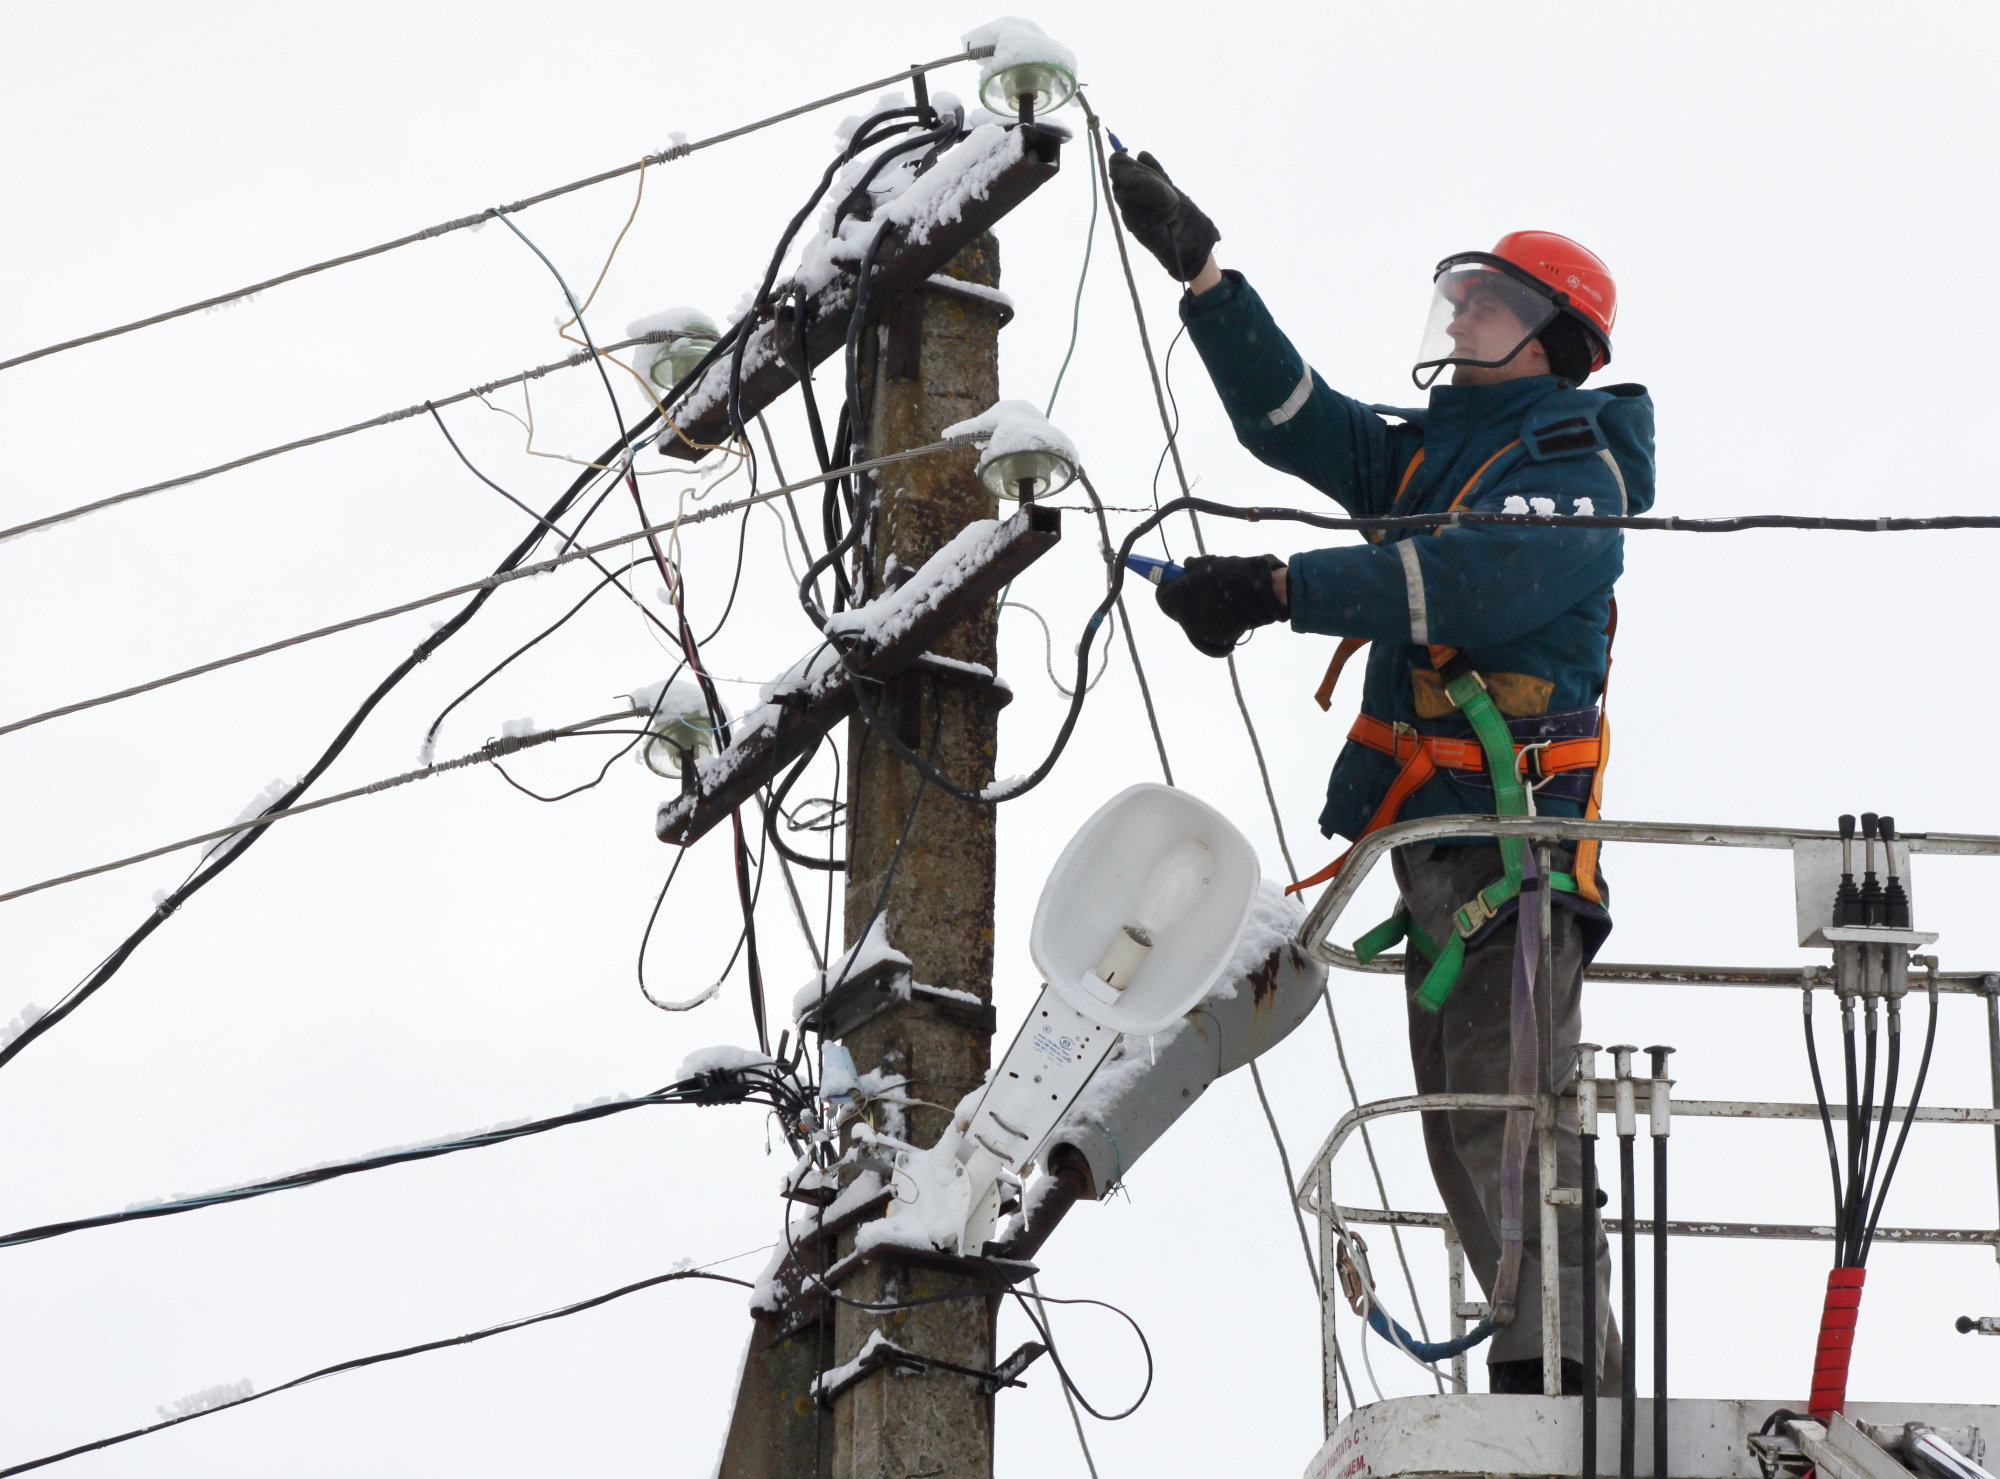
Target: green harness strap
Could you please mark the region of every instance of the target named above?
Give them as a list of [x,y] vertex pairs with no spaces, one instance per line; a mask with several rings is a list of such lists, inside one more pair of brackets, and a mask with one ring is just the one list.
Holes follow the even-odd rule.
[[[1417,925],[1400,902],[1395,913],[1355,942],[1356,957],[1365,964],[1405,937],[1431,965],[1414,998],[1424,1010],[1434,1013],[1441,1009],[1455,988],[1463,963],[1467,940],[1522,892],[1525,850],[1522,838],[1506,836],[1497,838],[1505,872],[1453,912],[1454,932],[1441,948]],[[1457,660],[1458,671],[1444,682],[1447,696],[1465,716],[1482,746],[1495,797],[1495,813],[1504,816],[1529,816],[1528,795],[1518,776],[1512,736],[1478,673]],[[1548,882],[1556,890],[1575,893],[1579,890],[1573,875],[1552,871]]]

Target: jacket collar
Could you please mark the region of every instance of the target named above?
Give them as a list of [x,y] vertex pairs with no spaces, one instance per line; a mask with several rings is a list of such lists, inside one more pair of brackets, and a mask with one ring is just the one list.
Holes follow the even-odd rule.
[[1426,430],[1428,436],[1458,437],[1503,427],[1511,431],[1518,427],[1532,407],[1564,384],[1551,374],[1480,386],[1437,385],[1431,389]]

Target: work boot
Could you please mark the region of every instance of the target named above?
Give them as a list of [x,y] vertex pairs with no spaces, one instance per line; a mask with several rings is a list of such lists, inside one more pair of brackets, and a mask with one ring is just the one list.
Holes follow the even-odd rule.
[[[1543,1391],[1543,1365],[1540,1359],[1519,1359],[1488,1363],[1489,1391],[1495,1394],[1541,1395]],[[1562,1394],[1566,1396],[1581,1396],[1583,1389],[1583,1374],[1580,1362],[1564,1358],[1562,1362]]]

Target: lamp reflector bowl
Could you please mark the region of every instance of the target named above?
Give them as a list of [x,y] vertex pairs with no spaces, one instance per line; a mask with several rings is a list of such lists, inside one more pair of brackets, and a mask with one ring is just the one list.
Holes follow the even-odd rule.
[[1051,870],[1031,930],[1030,952],[1052,990],[1084,1017],[1120,1032],[1144,1035],[1161,1031],[1199,1004],[1227,967],[1248,917],[1262,876],[1254,850],[1227,817],[1186,792],[1152,782],[1121,791],[1086,821]]

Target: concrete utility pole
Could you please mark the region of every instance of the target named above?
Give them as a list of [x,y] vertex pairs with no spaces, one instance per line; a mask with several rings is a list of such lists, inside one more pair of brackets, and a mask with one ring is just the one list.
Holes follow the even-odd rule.
[[[908,838],[902,835],[920,779],[858,717],[849,727],[846,932],[851,943],[866,929],[900,841],[883,911],[890,941],[910,959],[912,980],[992,1001],[996,857],[994,811],[926,787]],[[888,313],[867,378],[872,389],[867,454],[939,440],[946,426],[978,414],[998,400],[998,304],[931,291],[909,295]],[[966,1376],[932,1368],[914,1373],[883,1366],[835,1399],[832,1479],[899,1479],[922,1473],[981,1479],[992,1474],[993,1398]],[[851,1030],[843,1039],[860,1071],[881,1068],[910,1079],[909,1096],[949,1107],[981,1083],[990,1061],[992,1018],[917,995]],[[996,502],[974,477],[975,451],[886,468],[879,485],[867,595],[883,590],[885,569],[914,570],[970,521],[996,516]],[[877,697],[877,711],[898,726],[902,740],[963,786],[992,781],[1001,698],[988,682],[943,683],[914,673],[891,682]],[[833,1312],[834,1362],[851,1361],[876,1330],[907,1351],[980,1372],[993,1369],[997,1296],[943,1301],[880,1316],[838,1305]],[[841,1284],[844,1297],[870,1303],[922,1298],[990,1282],[973,1273],[893,1256],[872,1260]],[[990,604],[933,650],[992,671],[997,667],[997,606]],[[940,275],[989,288],[999,285],[998,242],[988,233],[961,251]],[[935,1143],[947,1125],[944,1111],[911,1107],[906,1138],[919,1146]],[[840,1236],[839,1255],[853,1251],[852,1232]]]

